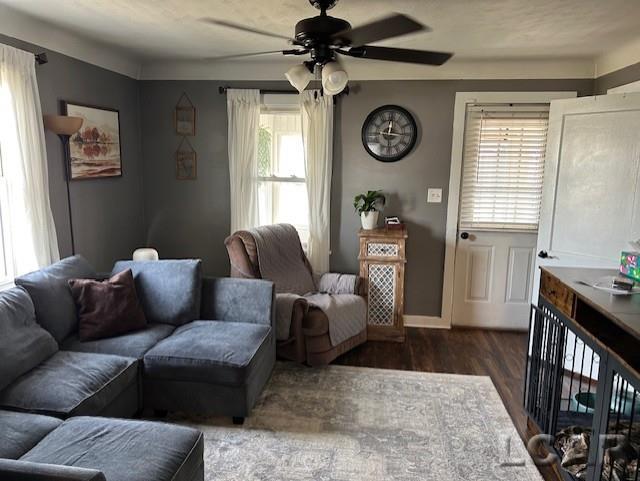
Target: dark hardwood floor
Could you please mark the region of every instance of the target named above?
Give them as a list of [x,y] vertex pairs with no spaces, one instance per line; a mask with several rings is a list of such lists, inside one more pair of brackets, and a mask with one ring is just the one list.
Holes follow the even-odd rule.
[[[336,359],[336,364],[379,368],[490,376],[506,407],[520,435],[525,442],[537,432],[528,426],[527,418],[522,407],[524,381],[523,377],[527,338],[526,333],[518,332],[469,329],[454,329],[450,330],[407,328],[405,343],[379,342],[369,342]],[[541,468],[541,473],[546,481],[559,479],[554,468]]]

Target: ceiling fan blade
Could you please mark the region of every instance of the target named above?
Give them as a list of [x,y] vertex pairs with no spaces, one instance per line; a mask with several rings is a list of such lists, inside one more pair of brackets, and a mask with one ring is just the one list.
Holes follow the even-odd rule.
[[438,66],[443,64],[454,55],[450,53],[432,51],[383,47],[365,45],[347,50],[335,50],[341,54],[358,58],[372,59],[410,63],[432,65]]
[[210,61],[214,61],[232,59],[248,57],[266,55],[279,53],[285,55],[303,55],[309,52],[305,49],[302,50],[292,49],[290,50],[277,50],[257,52],[230,55],[214,57],[207,58],[206,60]]
[[269,32],[262,30],[249,27],[231,22],[206,17],[208,18],[200,18],[199,21],[209,24],[230,28],[250,33],[252,33],[286,40],[293,43],[295,41],[289,37],[282,35]]
[[331,36],[331,40],[336,40],[343,45],[349,45],[356,47],[397,36],[419,31],[430,30],[428,27],[405,15],[401,14],[396,14],[353,28],[341,31]]

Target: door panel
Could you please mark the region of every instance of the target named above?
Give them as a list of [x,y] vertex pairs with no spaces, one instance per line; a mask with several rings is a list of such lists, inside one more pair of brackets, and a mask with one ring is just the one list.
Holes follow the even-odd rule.
[[620,252],[630,240],[640,237],[640,100],[640,93],[610,95],[553,101],[551,105],[545,171],[545,179],[537,251],[547,251],[549,258],[536,258],[535,278],[532,297],[536,302],[539,285],[539,267],[543,265],[596,267],[617,267]]
[[466,272],[464,274],[466,278],[466,292],[465,301],[483,301],[488,302],[490,298],[492,279],[492,270],[493,246],[472,246],[468,248]]
[[533,252],[531,247],[510,247],[509,252],[509,260],[507,276],[507,285],[505,302],[510,303],[528,304],[532,278],[533,258]]
[[536,241],[536,233],[506,232],[491,232],[478,231],[470,232],[467,239],[459,238],[456,251],[454,282],[454,296],[452,321],[453,325],[494,328],[525,329],[528,325],[529,308]]

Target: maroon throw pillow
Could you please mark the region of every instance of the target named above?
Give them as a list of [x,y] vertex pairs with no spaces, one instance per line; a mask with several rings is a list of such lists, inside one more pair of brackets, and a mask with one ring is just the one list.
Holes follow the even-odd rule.
[[147,322],[136,293],[134,279],[131,269],[127,269],[104,281],[98,281],[91,279],[70,279],[68,282],[77,308],[79,320],[79,340],[87,341],[110,337],[145,328]]

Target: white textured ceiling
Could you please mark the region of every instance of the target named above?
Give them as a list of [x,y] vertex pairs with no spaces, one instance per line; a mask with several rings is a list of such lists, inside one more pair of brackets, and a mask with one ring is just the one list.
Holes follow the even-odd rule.
[[[380,45],[435,49],[455,52],[458,59],[525,59],[592,58],[632,41],[640,35],[640,0],[341,0],[330,13],[357,25],[395,11],[408,14],[432,27],[434,32],[417,34],[384,42]],[[236,22],[286,35],[292,35],[295,22],[302,18],[315,15],[317,11],[305,0],[0,0],[0,3],[84,37],[114,46],[131,54],[143,61],[167,59],[195,59],[287,47],[285,42],[252,34],[239,33],[222,27],[209,26],[198,22],[198,18],[207,16]]]

